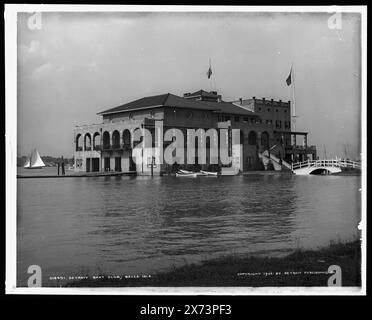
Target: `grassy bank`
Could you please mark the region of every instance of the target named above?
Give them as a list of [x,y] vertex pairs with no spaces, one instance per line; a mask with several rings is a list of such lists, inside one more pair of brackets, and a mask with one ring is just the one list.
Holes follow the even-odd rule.
[[168,271],[152,275],[150,278],[131,278],[111,279],[106,276],[101,279],[94,280],[90,278],[70,283],[66,286],[90,287],[163,286],[249,286],[257,287],[266,286],[327,286],[327,280],[331,275],[326,273],[330,265],[337,265],[341,267],[342,273],[342,286],[360,286],[361,280],[361,258],[360,241],[346,243],[332,243],[327,247],[316,250],[297,250],[287,256],[280,258],[256,257],[252,256],[246,257],[229,256],[203,262],[199,264],[191,264]]

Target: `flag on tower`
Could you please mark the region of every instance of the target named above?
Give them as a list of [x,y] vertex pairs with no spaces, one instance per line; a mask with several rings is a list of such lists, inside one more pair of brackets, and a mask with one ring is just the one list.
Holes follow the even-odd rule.
[[209,80],[212,74],[212,70],[210,65],[209,68],[206,74],[207,74],[208,78]]
[[292,82],[291,75],[292,77],[292,68],[291,66],[290,72],[286,80],[287,86],[290,86]]

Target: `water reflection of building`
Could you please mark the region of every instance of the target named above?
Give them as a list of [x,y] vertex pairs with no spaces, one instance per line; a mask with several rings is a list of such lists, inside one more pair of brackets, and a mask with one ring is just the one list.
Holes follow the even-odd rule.
[[[155,96],[145,97],[99,113],[103,120],[100,124],[77,126],[74,131],[75,143],[75,170],[80,171],[94,172],[103,171],[136,171],[140,174],[149,174],[152,169],[155,174],[165,171],[168,165],[158,163],[156,158],[144,158],[142,164],[135,164],[133,160],[133,148],[147,138],[140,136],[141,128],[147,129],[153,135],[150,143],[155,149],[159,147],[155,137],[156,121],[162,121],[164,130],[176,128],[182,131],[187,140],[186,129],[227,129],[229,133],[234,129],[240,129],[240,155],[238,161],[234,164],[241,171],[267,169],[270,162],[276,170],[286,169],[282,162],[302,161],[308,158],[316,158],[316,147],[307,145],[307,132],[291,132],[291,106],[290,102],[270,100],[264,98],[240,99],[229,102],[223,101],[221,95],[214,91],[209,92],[202,90],[192,93],[186,93],[181,97],[169,93]],[[232,145],[232,139],[228,139],[230,156],[234,157],[235,150]],[[302,146],[297,144],[296,136],[302,136],[303,140]],[[210,146],[207,136],[206,141],[206,148]],[[201,166],[207,169],[208,163]],[[171,143],[164,142],[165,147]]]

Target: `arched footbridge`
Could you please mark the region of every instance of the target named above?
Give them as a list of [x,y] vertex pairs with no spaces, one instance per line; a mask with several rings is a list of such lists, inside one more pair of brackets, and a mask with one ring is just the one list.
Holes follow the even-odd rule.
[[294,174],[298,175],[321,174],[327,174],[338,173],[342,171],[342,168],[352,168],[361,169],[361,163],[359,162],[348,160],[333,159],[331,160],[309,160],[292,164],[292,170]]

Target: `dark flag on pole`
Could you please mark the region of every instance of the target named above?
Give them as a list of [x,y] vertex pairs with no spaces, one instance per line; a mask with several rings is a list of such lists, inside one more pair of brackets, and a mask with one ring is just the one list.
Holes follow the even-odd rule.
[[292,72],[292,67],[291,67],[289,75],[286,80],[287,86],[290,86],[292,82],[291,78]]
[[208,78],[209,80],[212,74],[212,72],[211,65],[210,65],[208,70],[206,74],[207,74]]

